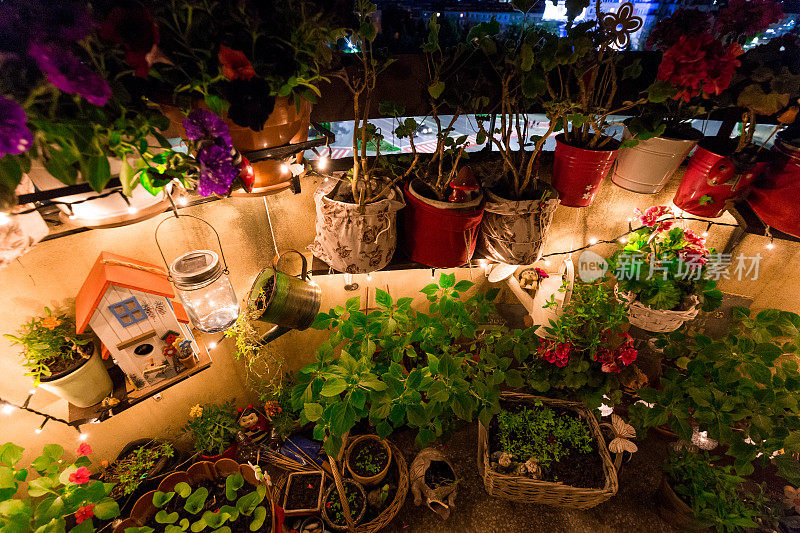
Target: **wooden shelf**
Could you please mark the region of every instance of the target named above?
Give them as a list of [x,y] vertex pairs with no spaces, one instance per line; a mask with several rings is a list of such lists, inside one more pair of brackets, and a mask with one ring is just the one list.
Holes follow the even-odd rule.
[[[434,268],[411,260],[398,248],[392,258],[388,265],[379,270],[381,271],[418,270],[434,270]],[[324,261],[313,255],[311,266],[311,274],[315,276],[335,275],[344,273],[334,269]],[[471,265],[477,269],[477,261],[485,258],[480,254],[476,252],[471,261],[460,266],[451,268],[462,268]],[[494,260],[488,259],[489,262],[495,262]],[[437,266],[436,270],[441,270]]]

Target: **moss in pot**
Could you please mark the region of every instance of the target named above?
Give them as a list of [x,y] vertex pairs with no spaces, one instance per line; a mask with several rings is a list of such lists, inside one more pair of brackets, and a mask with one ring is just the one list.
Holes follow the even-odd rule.
[[[347,531],[347,523],[336,483],[329,485],[323,501],[323,517],[325,521],[333,530],[340,531]],[[366,511],[367,500],[365,491],[362,485],[356,481],[351,479],[343,479],[342,483],[347,500],[351,518],[355,525],[359,524],[362,520]]]
[[348,448],[345,459],[346,468],[355,480],[366,485],[376,485],[384,479],[391,465],[392,455],[391,449],[385,441],[374,435],[364,435],[355,439]]

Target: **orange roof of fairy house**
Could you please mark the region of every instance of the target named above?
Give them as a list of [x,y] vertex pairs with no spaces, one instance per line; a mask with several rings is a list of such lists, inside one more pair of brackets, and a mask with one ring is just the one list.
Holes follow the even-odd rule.
[[[165,269],[153,264],[122,256],[110,252],[102,251],[86,279],[76,298],[76,325],[77,333],[81,333],[85,330],[107,290],[112,286],[141,291],[165,297],[170,299],[175,297],[175,293],[171,284],[168,280]],[[178,321],[185,323],[189,322],[185,309],[179,302],[171,301],[173,310]]]

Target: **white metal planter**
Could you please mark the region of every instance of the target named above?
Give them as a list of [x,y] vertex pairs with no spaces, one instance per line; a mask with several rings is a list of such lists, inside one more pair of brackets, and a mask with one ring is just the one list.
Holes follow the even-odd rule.
[[349,274],[366,273],[382,269],[390,262],[395,252],[397,241],[397,230],[396,219],[397,211],[405,205],[399,192],[393,189],[386,198],[359,208],[359,205],[334,200],[326,196],[336,184],[336,180],[329,178],[321,183],[314,195],[316,210],[316,235],[313,243],[309,248],[315,256],[324,261],[335,270]]
[[90,359],[73,371],[62,377],[53,380],[41,382],[40,387],[56,395],[78,407],[84,408],[89,407],[98,403],[111,394],[113,387],[112,382],[101,358],[99,343],[96,343],[94,352]]
[[559,204],[559,199],[516,201],[506,199],[486,190],[486,200],[477,247],[483,255],[506,264],[519,265],[531,264],[539,260],[554,213]]
[[[678,139],[663,137],[656,137],[639,142],[636,146],[620,149],[612,174],[612,181],[617,185],[627,190],[639,193],[652,194],[660,192],[687,156],[696,145],[699,139]],[[630,133],[626,127],[623,134],[624,139],[632,138]]]

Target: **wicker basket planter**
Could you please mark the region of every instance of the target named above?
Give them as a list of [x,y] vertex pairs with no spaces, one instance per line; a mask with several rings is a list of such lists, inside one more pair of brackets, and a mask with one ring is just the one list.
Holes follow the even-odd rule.
[[[322,508],[323,518],[326,524],[335,531],[347,531],[360,523],[363,518],[367,508],[368,503],[366,490],[362,484],[352,479],[342,479],[329,486],[323,499],[323,506]],[[344,491],[346,486],[356,489],[361,494],[362,504],[359,509],[350,509],[344,511],[345,515],[349,514],[350,521],[346,521],[345,524],[338,524],[334,522],[333,517],[328,515],[327,505],[337,490],[344,508],[349,509],[345,502]]]
[[[391,441],[386,441],[392,452],[392,464],[389,470],[396,469],[397,479],[397,488],[394,498],[381,512],[378,516],[369,521],[353,526],[350,531],[357,533],[376,533],[385,527],[396,517],[403,506],[409,491],[409,474],[407,464],[400,450],[390,442]],[[279,454],[263,456],[267,461],[279,468],[293,472],[310,471],[317,471],[313,465],[303,465]],[[335,459],[329,458],[334,477],[334,484],[338,478],[340,484],[342,479],[340,467]],[[281,477],[275,487],[275,494],[280,496],[286,485],[287,477]],[[326,530],[331,529],[326,523]]]
[[619,299],[628,303],[628,317],[630,324],[646,331],[657,333],[665,333],[675,331],[686,322],[695,319],[700,309],[700,303],[696,295],[691,295],[689,308],[685,310],[672,310],[654,309],[645,305],[636,299],[636,296],[630,293],[618,293]]
[[617,493],[618,487],[617,473],[598,423],[592,413],[581,403],[550,399],[519,393],[503,392],[500,401],[533,404],[540,402],[546,406],[575,411],[589,425],[590,434],[594,437],[598,452],[601,456],[605,482],[603,488],[593,488],[575,487],[564,484],[499,473],[490,468],[489,429],[479,422],[478,433],[478,470],[483,479],[487,492],[494,497],[525,503],[532,503],[580,509],[592,508],[606,501]]

